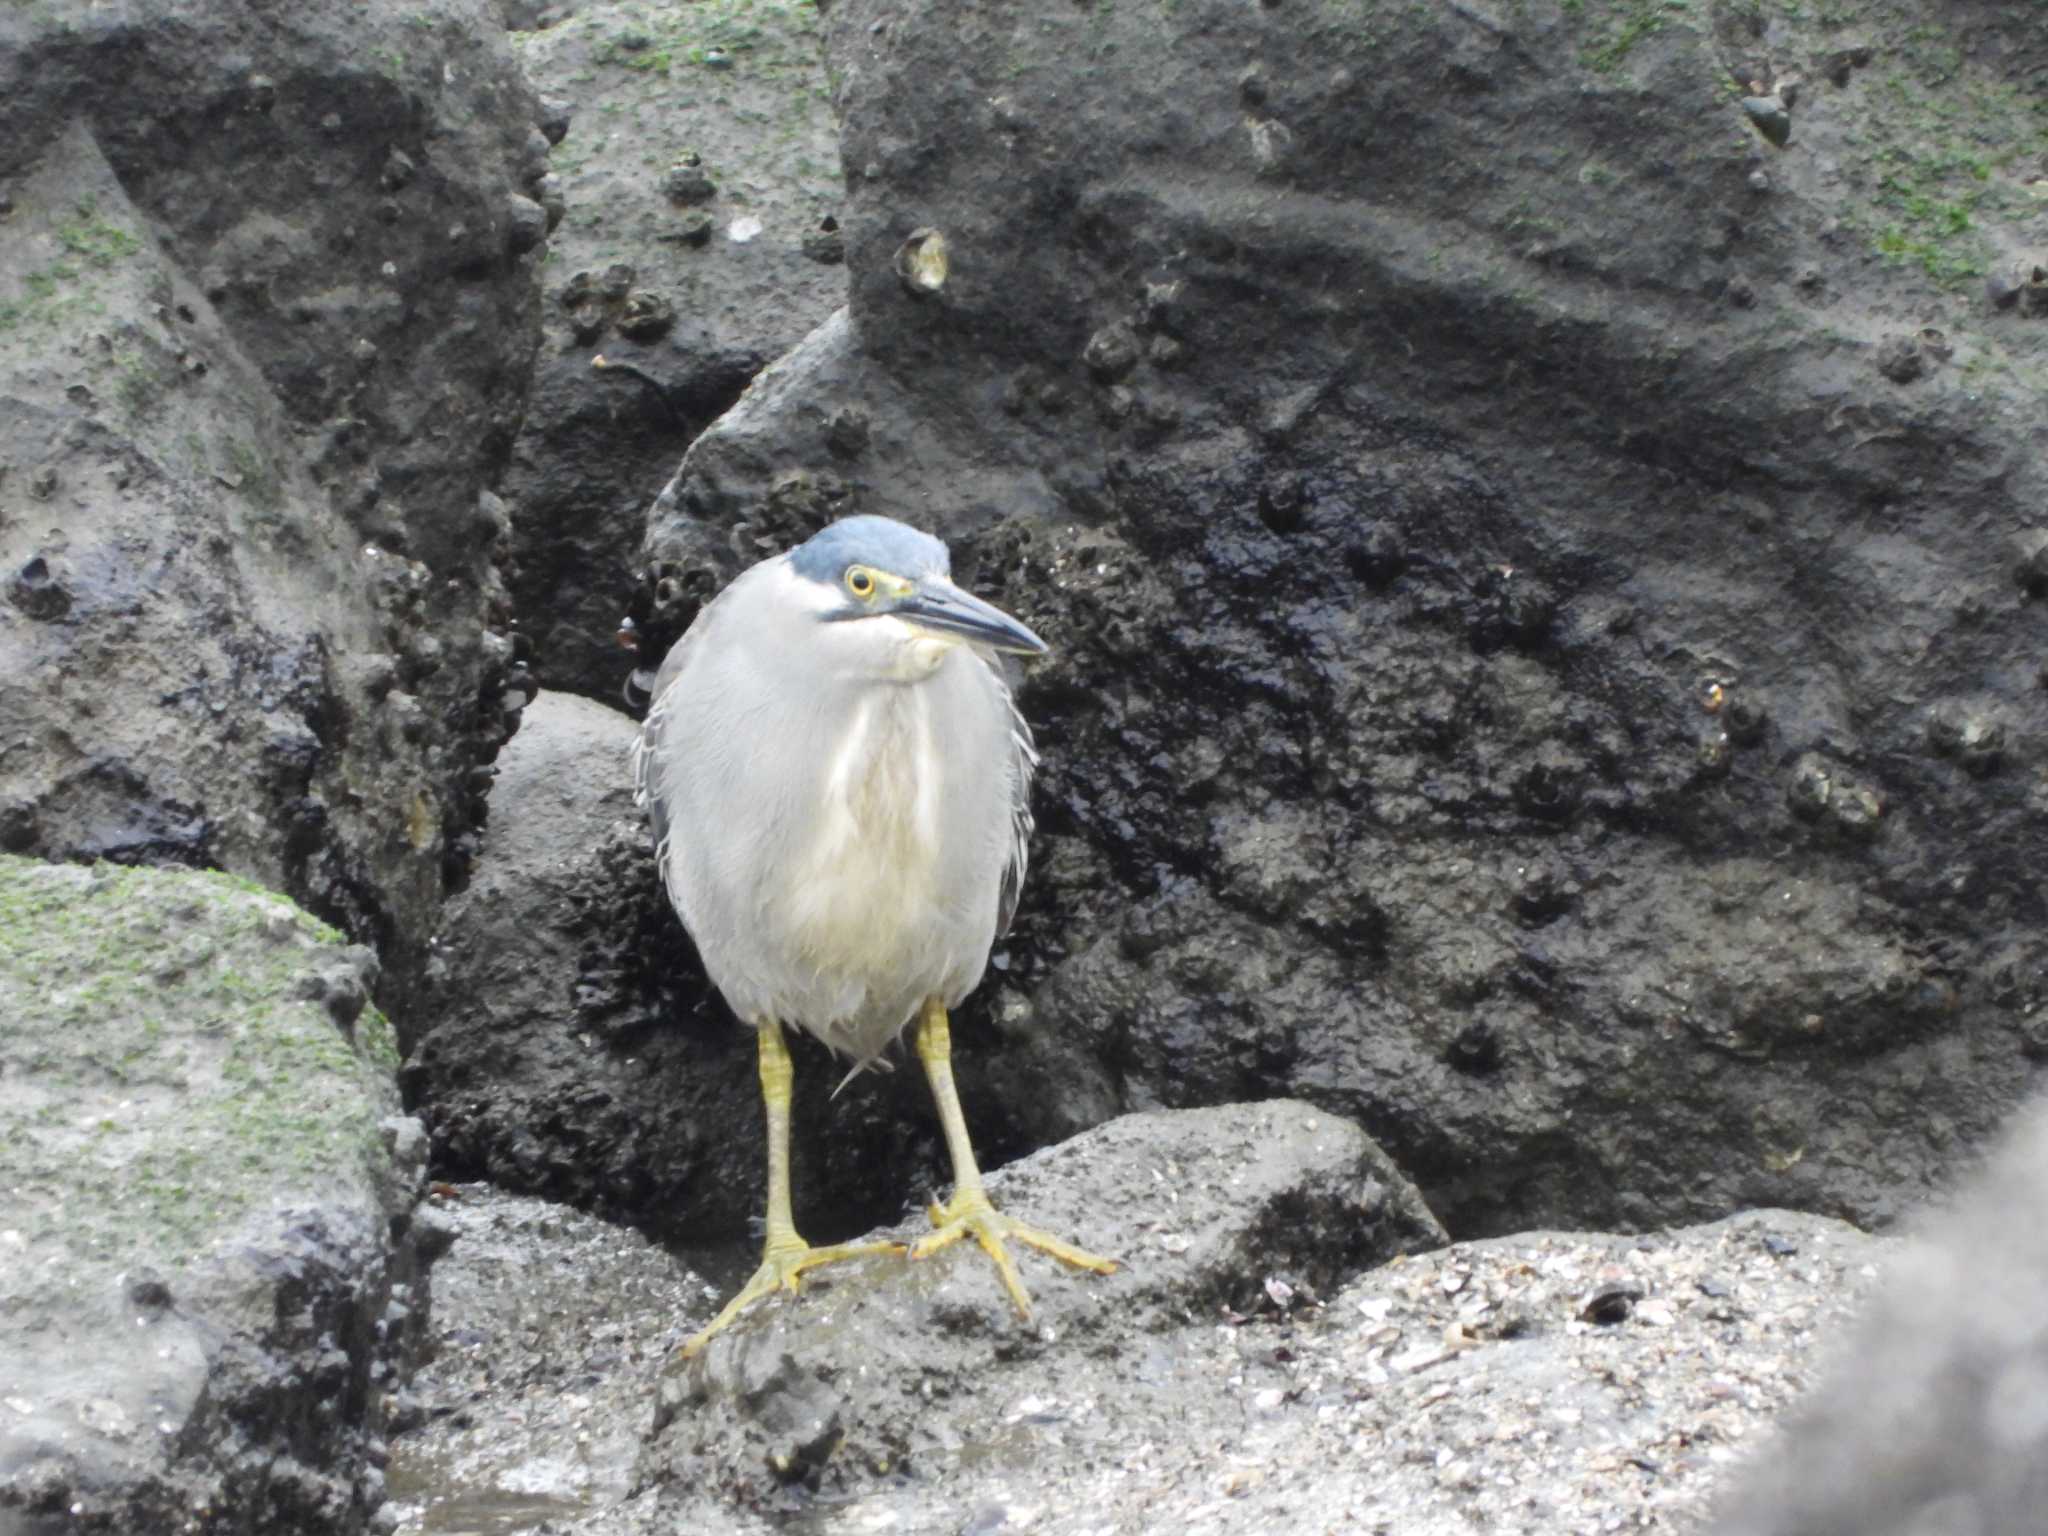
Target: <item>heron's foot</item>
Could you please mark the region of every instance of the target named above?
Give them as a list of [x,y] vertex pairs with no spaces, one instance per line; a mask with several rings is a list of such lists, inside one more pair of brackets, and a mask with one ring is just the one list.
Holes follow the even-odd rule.
[[1023,1319],[1030,1320],[1031,1301],[1004,1240],[1009,1239],[1047,1254],[1072,1267],[1106,1275],[1117,1271],[1118,1262],[1091,1254],[1051,1234],[1014,1219],[996,1210],[982,1189],[972,1188],[956,1192],[948,1202],[932,1204],[928,1212],[936,1230],[911,1245],[910,1258],[923,1259],[970,1235],[994,1262],[1003,1285]]
[[887,1242],[814,1247],[795,1237],[782,1241],[771,1241],[764,1250],[763,1261],[752,1277],[705,1328],[688,1340],[680,1350],[682,1358],[691,1359],[753,1303],[779,1290],[795,1294],[805,1273],[828,1264],[871,1257],[903,1255],[906,1250],[902,1244]]

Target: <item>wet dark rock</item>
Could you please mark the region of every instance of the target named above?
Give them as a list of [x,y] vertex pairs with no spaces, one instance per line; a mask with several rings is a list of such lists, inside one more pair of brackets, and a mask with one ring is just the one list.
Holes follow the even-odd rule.
[[[432,0],[400,10],[330,2],[274,8],[205,0],[137,46],[131,20],[111,12],[22,11],[0,57],[0,131],[19,202],[0,255],[0,459],[13,500],[48,497],[35,516],[0,521],[0,617],[0,706],[11,744],[0,756],[0,802],[23,806],[35,855],[218,865],[282,890],[384,954],[384,1002],[396,1008],[417,975],[441,899],[462,878],[460,842],[484,812],[467,776],[502,740],[479,636],[503,592],[497,569],[469,535],[467,511],[507,461],[535,330],[535,266],[510,256],[502,232],[534,103],[502,36],[479,26],[472,0]],[[346,660],[368,652],[407,653],[420,635],[436,638],[442,664],[418,686],[424,730],[388,736]],[[34,610],[69,606],[43,623],[21,622],[23,596]],[[264,82],[251,77],[250,38],[262,36]],[[40,559],[50,579],[16,577]]]
[[[2048,856],[2030,794],[2048,707],[2032,664],[2037,619],[2004,539],[2038,523],[2048,485],[2023,436],[2032,396],[1997,370],[1928,367],[1909,391],[1880,374],[1861,338],[1899,335],[1923,363],[1980,355],[1989,314],[1974,291],[1872,247],[1861,161],[1827,85],[1799,101],[1801,148],[1845,165],[1835,180],[1774,160],[1783,194],[1759,200],[1748,183],[1766,146],[1730,139],[1726,57],[1781,61],[1840,44],[1814,26],[1728,48],[1674,14],[1623,50],[1587,7],[1550,28],[1497,15],[1514,46],[1458,8],[1409,8],[1361,35],[1299,9],[1193,3],[1144,20],[1096,6],[996,61],[926,5],[842,0],[825,19],[852,178],[841,200],[851,300],[694,446],[651,510],[645,556],[715,585],[804,530],[776,488],[830,472],[846,483],[830,510],[897,512],[952,539],[956,569],[1055,640],[1018,695],[1044,746],[1033,871],[1002,968],[973,1006],[998,1023],[987,1133],[1009,1154],[1126,1109],[1298,1094],[1370,1127],[1460,1231],[1678,1220],[1761,1199],[1883,1219],[1960,1158],[2019,1092],[2017,1040],[1975,963],[1996,932],[2048,965],[2035,870]],[[1964,774],[1927,749],[1928,706],[1979,698],[2005,723],[2004,770]],[[2039,43],[1978,8],[1913,22],[1970,35],[1943,101],[2003,89],[2005,50]],[[1083,359],[1093,334],[1114,323],[1183,344],[1174,365],[1095,386]],[[1293,141],[1281,179],[1260,176],[1235,82],[1255,58]],[[1528,956],[1514,870],[1540,858],[1583,894],[1542,922],[1544,957]],[[909,216],[947,238],[950,278],[919,304],[898,261]],[[1061,101],[1023,127],[964,82],[1023,73]],[[857,477],[836,460],[819,425],[852,404],[873,423]],[[1477,1018],[1514,1043],[1490,1073],[1458,1070],[1451,1044]],[[1873,96],[1857,131],[1908,145],[1920,130]],[[2025,246],[2023,224],[1987,213],[1987,240]],[[1702,676],[1730,680],[1721,710],[1702,718]],[[1909,1103],[1937,1082],[1942,1133]],[[1526,155],[1528,122],[1543,122],[1549,158]],[[2032,357],[2034,329],[1995,323]],[[1158,140],[1138,166],[1113,146]]]
[[[382,1401],[410,1367],[427,1298],[427,1255],[406,1232],[425,1183],[425,1136],[397,1110],[392,1029],[363,999],[371,972],[325,928],[281,898],[228,877],[0,860],[0,1018],[40,1020],[37,1032],[0,1029],[0,1179],[8,1191],[0,1312],[7,1413],[0,1420],[0,1528],[24,1534],[188,1530],[224,1517],[251,1527],[343,1536],[381,1528]],[[348,1024],[300,983],[311,972],[342,980],[355,998]]]
[[2048,1309],[2048,1226],[2036,1219],[2048,1161],[2048,1109],[2037,1103],[2024,1111],[1988,1166],[1945,1211],[1928,1220],[1888,1265],[1885,1281],[1825,1380],[1797,1409],[1758,1465],[1745,1471],[1712,1528],[1717,1536],[1898,1536],[1925,1531],[2019,1532],[2033,1527],[2048,1491],[2047,1341],[2039,1322]]
[[620,335],[630,340],[644,342],[653,341],[668,332],[675,323],[674,307],[665,297],[645,290],[635,290],[626,296],[615,323]]
[[662,177],[662,191],[671,202],[686,206],[703,204],[716,196],[716,186],[709,173],[693,158],[673,165]]

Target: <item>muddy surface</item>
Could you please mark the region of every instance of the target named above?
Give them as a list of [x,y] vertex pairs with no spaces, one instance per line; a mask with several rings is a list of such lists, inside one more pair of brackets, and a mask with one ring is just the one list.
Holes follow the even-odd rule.
[[[638,1234],[557,1205],[471,1184],[437,1186],[434,1204],[457,1238],[438,1281],[428,1357],[398,1408],[390,1489],[400,1532],[460,1536],[503,1536],[576,1521],[617,1504],[631,1491],[640,1443],[651,1425],[659,1366],[711,1312],[712,1283]],[[734,1254],[732,1269],[752,1258]]]

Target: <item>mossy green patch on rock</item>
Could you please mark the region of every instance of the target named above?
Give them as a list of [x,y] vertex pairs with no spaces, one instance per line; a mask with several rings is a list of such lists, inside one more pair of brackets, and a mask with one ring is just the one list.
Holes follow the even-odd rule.
[[1955,49],[1930,42],[1916,67],[1891,68],[1874,82],[1862,140],[1869,154],[1861,179],[1867,201],[1858,218],[1878,252],[1893,262],[1916,265],[1938,281],[1980,277],[1999,251],[1996,232],[2004,225],[2023,237],[2038,232],[2043,205],[2039,177],[2048,159],[2048,101],[2007,84],[1971,76],[1947,64]]
[[816,6],[807,0],[706,0],[679,10],[666,6],[650,7],[636,17],[630,11],[613,21],[596,55],[597,63],[666,76],[691,67],[718,69],[744,56],[754,68],[815,68],[817,33]]
[[339,935],[274,893],[227,875],[54,865],[0,856],[0,1113],[20,1131],[0,1141],[0,1181],[11,1194],[11,1223],[31,1250],[65,1251],[75,1260],[176,1267],[190,1261],[254,1213],[349,1185],[376,1187],[388,1163],[377,1123],[398,1108],[391,1076],[397,1052],[388,1021],[365,1004],[346,1033],[323,1000],[354,967]]
[[1619,69],[1638,45],[1671,23],[1696,24],[1700,19],[1690,0],[1562,0],[1562,12],[1569,21],[1584,28],[1580,56],[1588,68],[1608,74]]
[[29,217],[26,228],[17,230],[19,248],[29,260],[11,273],[0,267],[0,278],[13,278],[0,283],[0,333],[34,322],[57,323],[74,316],[98,313],[101,307],[96,295],[96,276],[129,263],[143,251],[143,241],[134,231],[102,213],[90,197],[67,209],[45,209],[40,219]]

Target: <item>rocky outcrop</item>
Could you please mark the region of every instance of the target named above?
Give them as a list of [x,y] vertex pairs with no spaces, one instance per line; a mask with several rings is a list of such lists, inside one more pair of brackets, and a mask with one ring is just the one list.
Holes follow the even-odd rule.
[[446,1243],[432,1216],[419,1212],[428,1143],[420,1123],[398,1112],[395,1035],[367,997],[376,961],[281,898],[225,876],[50,866],[0,855],[0,1157],[0,1527],[29,1536],[205,1529],[283,1530],[325,1536],[384,1528],[385,1407],[426,1319],[427,1266]]
[[0,583],[0,848],[44,856],[225,867],[285,889],[381,952],[393,999],[416,974],[442,893],[464,877],[491,759],[521,698],[493,554],[504,511],[489,493],[517,429],[535,326],[540,207],[528,194],[547,166],[538,108],[483,0],[432,0],[405,9],[330,3],[281,7],[212,0],[200,6],[11,7],[0,27]]
[[[1296,1093],[1370,1128],[1458,1233],[1666,1222],[1778,1203],[1885,1221],[1990,1130],[2042,1060],[2041,755],[2038,378],[2048,343],[2028,275],[2048,235],[2027,155],[1964,146],[2025,143],[2024,84],[2044,67],[2042,35],[2000,8],[1885,4],[1794,16],[1734,6],[1683,15],[1573,6],[1078,8],[1015,25],[900,0],[841,0],[826,29],[843,137],[850,302],[693,447],[649,524],[667,634],[738,564],[846,510],[891,511],[953,538],[957,572],[1055,641],[1020,695],[1044,748],[1033,875],[997,977],[973,1007],[1004,1036],[981,1126],[1009,1149],[1054,1141],[1122,1110]],[[859,422],[836,452],[821,423]]]
[[1798,1407],[1760,1465],[1744,1473],[1713,1527],[1716,1536],[1890,1536],[1923,1531],[2021,1532],[2037,1526],[2048,1488],[2048,1232],[2038,1217],[2044,1176],[2048,1176],[2048,1106],[2037,1102],[2025,1110],[1984,1171],[1891,1258],[1883,1285],[1846,1339],[1836,1342],[1830,1375]]
[[514,37],[522,65],[547,102],[549,133],[563,132],[543,195],[553,227],[543,331],[528,410],[504,489],[514,517],[507,580],[542,683],[616,703],[634,660],[617,643],[621,621],[638,602],[638,555],[646,503],[699,431],[731,404],[752,376],[843,303],[846,285],[836,215],[842,195],[836,133],[823,66],[816,7],[797,0],[736,5],[677,3],[554,7],[545,29]]
[[[719,1501],[765,1507],[827,1487],[844,1497],[911,1472],[933,1478],[947,1465],[1003,1460],[1018,1474],[1034,1463],[1029,1438],[1012,1434],[1018,1398],[1087,1399],[1077,1365],[1142,1359],[1145,1338],[1219,1315],[1263,1309],[1275,1295],[1323,1293],[1356,1269],[1444,1242],[1442,1229],[1405,1179],[1358,1129],[1298,1103],[1279,1102],[1123,1118],[1000,1171],[989,1183],[997,1207],[1121,1264],[1113,1276],[1074,1273],[1019,1249],[1035,1313],[1020,1321],[989,1260],[969,1239],[922,1260],[873,1258],[822,1274],[796,1298],[776,1297],[716,1336],[696,1360],[669,1363],[642,1472],[709,1522]],[[874,1234],[909,1242],[928,1226]]]
[[[394,1442],[392,1479],[405,1533],[511,1511],[570,1536],[649,1536],[682,1528],[767,1532],[807,1518],[918,1534],[1376,1529],[1445,1535],[1484,1529],[1694,1531],[1705,1496],[1797,1389],[1889,1245],[1826,1218],[1771,1211],[1647,1237],[1541,1233],[1435,1248],[1432,1219],[1355,1128],[1297,1102],[1132,1115],[1004,1170],[990,1182],[1004,1208],[1116,1254],[1126,1268],[1105,1280],[1022,1255],[1038,1316],[1021,1325],[973,1250],[823,1269],[741,1321],[692,1366],[672,1355],[737,1281],[705,1285],[643,1240],[575,1213],[472,1186],[447,1206],[463,1236],[436,1274],[438,1359],[420,1374],[421,1429]],[[750,1270],[755,1253],[698,1253],[721,1272]]]

